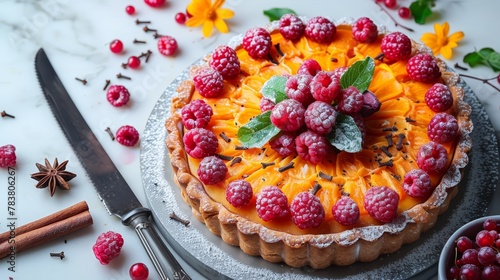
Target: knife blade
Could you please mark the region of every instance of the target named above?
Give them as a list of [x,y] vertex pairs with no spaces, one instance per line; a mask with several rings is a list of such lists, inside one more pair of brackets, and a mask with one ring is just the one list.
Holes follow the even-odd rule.
[[152,212],[142,205],[101,145],[72,100],[52,66],[44,50],[41,48],[37,53],[35,59],[35,69],[40,85],[49,105],[71,146],[92,182],[101,200],[110,214],[114,215],[121,219],[123,225],[133,227],[158,273],[162,279],[190,279],[190,278],[163,242],[153,226],[153,222],[150,218]]

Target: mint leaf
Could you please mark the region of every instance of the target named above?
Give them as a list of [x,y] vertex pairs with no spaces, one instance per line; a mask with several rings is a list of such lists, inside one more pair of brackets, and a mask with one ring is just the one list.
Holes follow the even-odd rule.
[[480,54],[476,52],[472,52],[465,55],[463,61],[464,63],[468,63],[471,67],[473,67],[479,64],[483,63],[484,59],[483,58]]
[[261,89],[261,92],[264,97],[271,100],[272,101],[276,104],[283,100],[288,98],[287,94],[285,92],[285,87],[287,79],[286,77],[282,76],[273,76],[267,81],[266,81]]
[[336,119],[336,123],[335,128],[327,137],[330,143],[339,150],[344,151],[351,153],[359,152],[362,148],[362,137],[361,133],[354,120],[351,116],[339,113]]
[[296,12],[288,8],[271,8],[273,9],[265,10],[263,11],[264,15],[266,15],[269,19],[271,21],[279,20],[283,15],[288,14],[293,14],[297,15]]
[[373,77],[375,66],[374,60],[370,57],[366,57],[363,61],[358,61],[351,65],[347,71],[342,75],[341,80],[341,87],[344,89],[350,86],[356,87],[359,91],[363,93],[367,89],[370,84]]
[[434,0],[418,0],[411,3],[409,8],[414,19],[416,23],[421,24],[425,24],[425,22],[426,18],[432,15],[432,11],[430,7],[434,5]]
[[486,59],[490,54],[496,52],[491,48],[481,48],[483,49],[479,50],[478,54],[484,59]]
[[259,148],[263,146],[281,131],[271,123],[270,117],[271,111],[267,111],[250,120],[247,124],[241,127],[238,131],[237,135],[239,140],[244,147],[249,148]]
[[488,65],[495,71],[500,71],[500,54],[496,52],[491,52],[486,59]]
[[495,72],[500,71],[500,53],[496,52],[493,48],[482,48],[481,50],[474,52],[469,53],[465,55],[463,61],[473,67],[477,66],[478,64],[482,64],[488,66],[494,70]]

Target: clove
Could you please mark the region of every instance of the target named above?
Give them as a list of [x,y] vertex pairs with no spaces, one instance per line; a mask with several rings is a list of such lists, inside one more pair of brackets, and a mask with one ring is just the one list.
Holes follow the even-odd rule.
[[181,223],[182,224],[187,227],[190,223],[191,222],[178,216],[177,215],[175,212],[173,212],[169,215],[170,219],[171,219]]

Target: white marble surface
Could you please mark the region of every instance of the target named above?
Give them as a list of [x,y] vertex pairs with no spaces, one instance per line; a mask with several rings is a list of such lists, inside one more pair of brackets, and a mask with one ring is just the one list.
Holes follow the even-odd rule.
[[[235,11],[236,16],[228,21],[231,33],[222,35],[218,33],[208,39],[202,39],[201,29],[190,29],[174,22],[174,14],[184,10],[189,1],[169,1],[165,7],[158,9],[149,8],[143,1],[73,1],[63,0],[23,1],[1,0],[0,8],[0,110],[12,114],[15,118],[0,118],[0,145],[13,144],[17,147],[16,186],[16,214],[18,226],[60,210],[82,200],[87,201],[94,220],[93,226],[16,255],[15,260],[15,273],[9,270],[10,265],[6,259],[0,260],[0,276],[15,279],[128,279],[128,269],[134,262],[145,262],[151,270],[150,279],[159,279],[133,230],[122,226],[120,220],[108,214],[96,195],[91,183],[63,135],[42,94],[33,69],[35,52],[42,46],[75,103],[104,147],[140,200],[146,205],[147,201],[142,188],[139,162],[140,146],[129,148],[112,141],[104,130],[108,126],[114,131],[123,124],[133,125],[141,132],[156,101],[173,78],[183,69],[218,45],[254,26],[262,26],[268,21],[261,11],[275,7],[288,7],[308,17],[321,15],[333,18],[369,16],[379,24],[384,24],[393,30],[404,30],[395,26],[372,0],[330,1],[315,1],[314,5],[301,1],[257,1],[227,0],[225,6]],[[466,53],[487,46],[500,51],[500,40],[497,35],[499,2],[495,0],[471,1],[449,1],[439,0],[434,10],[436,15],[424,25],[417,25],[412,21],[399,19],[396,11],[390,11],[399,22],[416,30],[406,34],[418,41],[423,32],[433,32],[433,22],[449,21],[452,32],[461,30],[466,34],[448,65],[460,62]],[[36,189],[30,174],[36,172],[35,164],[47,158],[51,161],[56,157],[60,160],[70,160],[67,169],[79,175],[70,182],[71,191],[58,190],[52,198],[47,189]],[[121,255],[108,266],[100,265],[93,255],[91,248],[99,234],[110,229],[123,235],[125,242]],[[498,136],[500,131],[500,92],[480,82],[468,79],[468,83],[482,102],[490,117]],[[166,57],[159,54],[152,33],[146,33],[134,22],[136,18],[153,21],[148,27],[158,29],[158,33],[174,36],[179,44],[179,51],[175,57]],[[107,78],[114,84],[123,84],[131,91],[131,103],[123,108],[112,107],[106,100],[103,87]],[[7,230],[7,169],[0,169],[0,232]],[[139,70],[122,69],[120,65],[131,55],[137,55],[150,49],[153,53],[148,63],[143,63]],[[121,39],[125,45],[125,52],[119,56],[110,52],[107,44],[114,39]],[[485,78],[497,76],[490,68],[478,67],[463,73]],[[64,251],[67,257],[63,260],[50,257],[48,253]],[[129,3],[135,6],[136,14],[130,17],[124,10]],[[133,78],[129,81],[115,79],[118,72]],[[132,44],[133,39],[146,40],[147,44]],[[89,82],[84,86],[74,78],[84,78]],[[400,0],[401,5],[408,4],[412,1]]]

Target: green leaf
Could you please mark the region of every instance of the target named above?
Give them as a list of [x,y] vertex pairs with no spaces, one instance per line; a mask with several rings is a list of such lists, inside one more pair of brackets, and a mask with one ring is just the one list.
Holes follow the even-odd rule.
[[244,147],[249,148],[260,148],[266,144],[270,140],[281,131],[271,123],[270,117],[271,111],[267,111],[250,120],[247,124],[241,127],[238,131],[237,135],[239,140]]
[[293,14],[297,15],[298,14],[294,11],[288,8],[271,8],[273,9],[265,10],[263,11],[264,15],[265,15],[270,18],[268,19],[271,21],[279,20],[283,15],[288,14]]
[[486,59],[488,65],[495,71],[500,71],[500,54],[496,52],[491,52]]
[[482,56],[478,53],[476,52],[472,52],[465,55],[463,61],[464,63],[468,63],[471,67],[473,67],[484,62],[484,60]]
[[327,136],[330,143],[339,150],[344,151],[351,153],[355,153],[361,151],[362,147],[362,137],[361,133],[354,120],[351,116],[339,113],[336,119],[336,123],[334,131]]
[[286,77],[282,76],[273,76],[267,81],[266,81],[261,89],[261,92],[264,97],[269,99],[275,103],[276,104],[283,100],[288,99],[288,97],[286,93],[285,92],[285,87],[287,79]]
[[432,15],[431,5],[435,4],[433,0],[418,0],[413,2],[412,2],[409,7],[412,15],[416,23],[421,24],[425,24],[425,22],[426,18]]
[[500,53],[496,52],[493,48],[483,48],[476,52],[472,52],[465,55],[463,61],[468,64],[472,67],[482,64],[490,67],[496,72],[500,71]]
[[482,48],[478,53],[483,59],[487,59],[487,58],[490,54],[496,52],[491,48]]
[[351,65],[347,71],[342,75],[341,80],[341,87],[344,89],[350,86],[356,87],[360,92],[364,92],[370,84],[373,77],[375,66],[374,60],[370,57],[366,57],[363,61],[358,61]]

